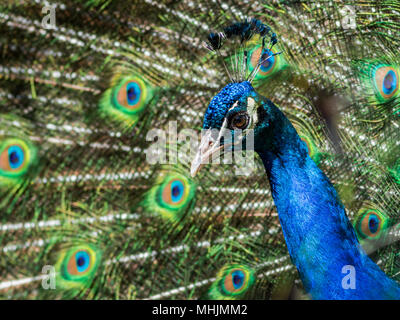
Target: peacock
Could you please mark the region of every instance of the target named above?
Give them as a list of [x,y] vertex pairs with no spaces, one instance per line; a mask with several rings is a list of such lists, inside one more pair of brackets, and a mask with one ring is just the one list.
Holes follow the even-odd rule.
[[[311,1],[162,0],[38,0],[30,1],[10,0],[0,3],[0,220],[0,298],[5,299],[322,299],[398,299],[400,275],[399,237],[400,171],[400,98],[399,89],[400,5],[396,0]],[[198,170],[206,155],[210,155],[211,163]],[[219,137],[220,128],[225,127],[230,135]]]
[[[208,131],[201,140],[199,152],[192,164],[191,173],[194,177],[204,161],[221,149],[229,148],[242,143],[246,146],[249,130],[254,130],[254,149],[260,157],[265,167],[290,256],[298,271],[306,291],[315,299],[400,299],[400,286],[385,275],[382,271],[366,254],[359,244],[354,230],[332,185],[308,154],[308,148],[284,114],[268,99],[258,94],[250,84],[258,71],[269,67],[273,62],[267,59],[275,59],[271,48],[277,43],[276,34],[272,33],[269,48],[264,45],[270,28],[253,19],[249,21],[234,24],[224,29],[223,33],[210,33],[208,49],[219,52],[223,39],[238,36],[242,44],[255,35],[260,35],[262,44],[258,60],[254,66],[254,71],[247,77],[247,50],[243,50],[243,56],[236,57],[239,75],[234,75],[235,82],[228,84],[211,101],[204,116],[203,129]],[[353,269],[359,283],[351,288],[344,285],[342,271],[344,267]],[[223,131],[243,131],[238,139],[233,139]],[[231,275],[235,282],[240,286],[240,275]],[[374,220],[370,220],[367,225],[371,231],[375,228]],[[385,89],[387,80],[383,80]],[[212,135],[212,128],[216,134]]]

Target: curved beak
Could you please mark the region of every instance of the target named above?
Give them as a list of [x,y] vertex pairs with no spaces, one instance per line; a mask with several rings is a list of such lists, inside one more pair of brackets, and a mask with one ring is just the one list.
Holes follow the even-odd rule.
[[[236,133],[234,135],[234,140],[232,141],[232,134],[230,129],[226,129],[226,119],[223,125],[219,132],[214,129],[210,129],[206,130],[202,137],[198,150],[191,164],[191,176],[193,177],[199,172],[203,165],[209,163],[209,159],[217,159],[227,150],[232,146],[240,144],[243,138],[242,132]],[[221,139],[224,138],[224,142],[221,146]],[[230,153],[234,150],[230,149]],[[232,142],[227,143],[228,141]]]
[[202,165],[209,163],[209,160],[215,157],[218,152],[218,157],[220,156],[219,151],[225,147],[224,145],[220,145],[221,133],[216,140],[212,135],[212,130],[207,130],[202,137],[198,150],[191,164],[191,168],[190,173],[193,178],[199,171],[204,166]]

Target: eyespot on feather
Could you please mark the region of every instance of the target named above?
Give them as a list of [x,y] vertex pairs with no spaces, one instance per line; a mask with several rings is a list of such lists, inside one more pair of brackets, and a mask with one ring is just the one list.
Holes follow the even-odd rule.
[[376,209],[368,209],[364,208],[359,211],[359,214],[354,223],[357,234],[361,239],[379,239],[383,232],[387,228],[389,219],[380,211]]
[[124,112],[129,113],[136,113],[140,111],[144,108],[148,93],[148,89],[146,85],[142,79],[138,78],[124,78],[119,86],[113,89],[113,96],[114,107]]
[[80,275],[84,273],[88,270],[91,265],[92,261],[91,260],[90,253],[86,250],[79,250],[81,251],[77,251],[72,255],[67,264],[67,268],[68,272],[72,275]]
[[78,245],[80,246],[75,246],[69,249],[62,250],[56,264],[56,269],[59,275],[59,278],[57,282],[62,288],[66,289],[70,288],[83,287],[87,285],[95,275],[100,263],[101,257],[100,251],[96,248],[90,245]]
[[148,107],[151,100],[154,96],[154,88],[143,78],[137,75],[133,75],[129,76],[117,76],[113,81],[113,85],[103,93],[102,97],[99,103],[99,107],[100,113],[104,118],[121,123],[129,128],[136,124],[144,110]]
[[145,197],[143,204],[150,212],[158,214],[164,218],[175,221],[179,220],[182,214],[190,203],[194,198],[196,193],[196,184],[189,178],[182,174],[175,172],[162,172],[155,182],[154,186],[150,189]]
[[0,185],[10,185],[22,183],[29,172],[36,162],[37,154],[36,148],[28,141],[20,138],[12,137],[0,138]]
[[267,78],[277,73],[282,70],[285,64],[282,54],[277,54],[279,51],[275,46],[270,50],[265,47],[263,51],[261,45],[258,45],[251,49],[248,56],[248,62],[249,72],[252,72],[257,65],[261,59],[263,61],[259,70],[255,78],[256,80],[263,79]]
[[378,66],[373,73],[373,79],[376,92],[377,96],[382,100],[389,100],[394,97],[398,94],[399,86],[399,73],[397,69],[392,66]]
[[222,268],[219,272],[216,280],[211,286],[208,292],[209,298],[218,300],[223,299],[232,300],[241,298],[253,284],[255,280],[254,271],[247,266],[238,264],[234,264],[232,265],[228,265]]

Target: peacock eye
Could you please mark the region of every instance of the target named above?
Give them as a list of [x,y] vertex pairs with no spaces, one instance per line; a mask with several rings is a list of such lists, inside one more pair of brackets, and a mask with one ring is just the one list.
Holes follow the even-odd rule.
[[230,125],[229,125],[231,129],[236,129],[243,130],[247,128],[249,124],[250,120],[250,118],[247,112],[240,112],[231,117],[230,121]]
[[382,213],[378,210],[366,209],[361,209],[359,215],[355,221],[355,228],[359,237],[363,238],[375,239],[380,237],[387,227],[388,223],[388,218]]
[[399,85],[400,87],[400,70],[399,65],[393,64],[390,57],[382,57],[383,61],[367,60],[358,62],[356,65],[359,70],[359,76],[363,83],[363,85],[367,91],[369,98],[373,104],[379,104],[388,102],[398,98],[400,94]]
[[36,156],[36,149],[29,142],[22,139],[16,138],[6,138],[0,142],[0,184],[13,183],[11,184],[17,183],[24,177],[33,166]]
[[248,63],[250,72],[254,70],[257,66],[260,61],[262,61],[260,68],[255,78],[256,79],[264,79],[268,78],[277,73],[285,68],[287,64],[282,55],[278,54],[280,50],[275,46],[271,49],[266,49],[262,50],[262,47],[259,45],[252,48],[249,52],[248,59]]
[[217,275],[217,279],[212,285],[209,291],[209,297],[212,299],[238,299],[242,297],[248,290],[253,284],[255,280],[255,274],[253,269],[247,266],[235,264],[236,265],[229,265],[225,266],[219,271]]
[[179,203],[184,200],[184,194],[185,194],[187,190],[185,190],[185,181],[180,179],[174,179],[169,182],[163,190],[162,193],[162,200],[172,206],[181,204]]
[[142,112],[147,108],[150,101],[153,97],[154,89],[146,80],[141,77],[135,75],[131,75],[115,79],[113,86],[106,90],[103,94],[99,104],[100,111],[105,117],[125,124],[129,127],[134,125],[138,120]]
[[145,198],[144,202],[148,211],[149,212],[161,215],[164,218],[177,221],[181,218],[187,207],[191,202],[195,196],[196,191],[196,187],[192,180],[182,174],[171,172],[167,173],[165,172],[159,176],[154,185],[148,192]]
[[394,97],[398,93],[399,85],[399,76],[397,71],[394,67],[390,66],[381,66],[376,69],[374,75],[375,86],[378,97],[382,100],[388,100]]
[[146,99],[147,91],[146,85],[144,83],[140,78],[127,78],[121,85],[114,93],[115,97],[115,107],[122,111],[126,113],[135,113],[139,111],[144,107]]
[[89,245],[80,245],[67,249],[61,251],[57,262],[55,266],[58,274],[57,286],[65,289],[77,287],[84,287],[90,285],[91,281],[95,275],[100,264],[101,256],[101,252],[96,248]]
[[264,50],[260,58],[260,59],[262,62],[260,69],[261,72],[265,74],[268,74],[272,70],[276,63],[276,57],[274,56],[270,56],[274,53],[272,51],[268,50]]
[[225,281],[225,286],[233,291],[235,290],[239,290],[243,287],[245,279],[245,273],[241,270],[234,270],[230,275],[230,277],[227,277]]

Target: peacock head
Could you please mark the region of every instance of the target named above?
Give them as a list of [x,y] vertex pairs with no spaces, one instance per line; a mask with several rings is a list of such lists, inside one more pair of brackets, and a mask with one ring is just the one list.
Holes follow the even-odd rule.
[[[268,130],[266,130],[274,117],[275,106],[267,99],[257,94],[251,84],[258,73],[263,68],[272,64],[276,56],[282,52],[272,52],[273,46],[278,42],[277,37],[270,27],[265,25],[260,21],[253,18],[242,22],[238,22],[224,28],[222,32],[210,33],[204,47],[221,56],[220,48],[224,46],[225,40],[229,40],[235,45],[234,39],[239,40],[240,45],[238,51],[234,53],[235,60],[243,61],[234,68],[231,75],[224,62],[231,83],[225,86],[211,101],[205,113],[203,125],[203,134],[199,149],[192,163],[190,175],[195,176],[202,166],[217,154],[221,155],[225,151],[233,151],[239,144],[241,150],[248,150],[259,144],[257,139],[262,139],[262,145],[268,144],[271,139]],[[249,53],[247,49],[242,50],[251,40],[253,45],[259,41],[259,56],[255,60],[255,64],[249,70],[249,58]],[[254,144],[246,143],[250,140],[250,133],[254,133],[251,137]],[[266,43],[269,36],[269,44]]]
[[[243,150],[254,149],[258,139],[263,138],[263,143],[267,143],[268,137],[263,134],[269,126],[273,117],[274,119],[272,104],[269,100],[256,93],[249,81],[244,81],[237,83],[231,83],[224,87],[211,101],[205,113],[203,124],[203,133],[200,145],[191,166],[191,175],[194,177],[204,164],[209,162],[214,156],[220,156],[225,152],[232,152],[237,148]],[[256,143],[247,143],[247,140],[255,142]]]

